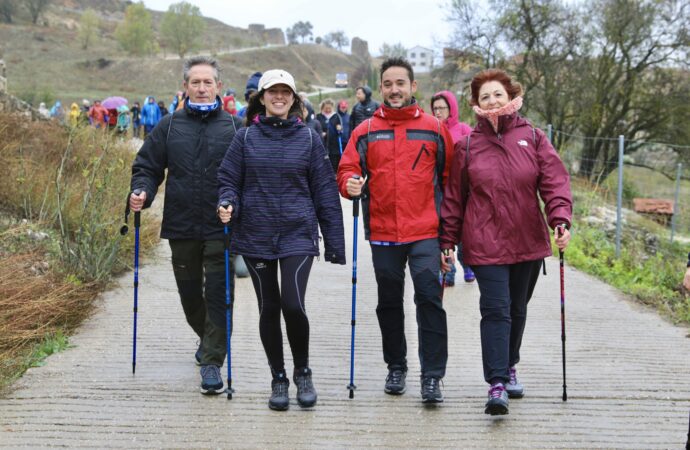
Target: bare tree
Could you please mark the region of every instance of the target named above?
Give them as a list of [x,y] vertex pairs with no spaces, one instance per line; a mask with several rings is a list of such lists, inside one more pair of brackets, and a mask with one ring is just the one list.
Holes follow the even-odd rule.
[[349,45],[349,39],[341,29],[337,31],[331,32],[324,36],[323,40],[326,45],[330,47],[336,46],[338,50],[342,50],[342,47]]
[[477,0],[453,0],[449,18],[458,30],[453,43],[460,54],[483,54],[485,66],[498,66],[513,72],[526,88],[525,111],[544,123],[550,123],[565,133],[556,136],[555,143],[557,147],[568,139],[567,135],[576,132],[585,136],[578,174],[587,178],[606,176],[614,169],[617,156],[614,137],[623,134],[629,138],[670,140],[674,136],[690,136],[687,125],[681,126],[682,132],[672,128],[679,114],[687,114],[688,76],[683,77],[690,45],[690,3],[676,0],[592,0],[585,2],[564,2],[553,0],[510,0],[502,2],[499,9],[495,0],[489,2],[500,15],[482,15]]
[[[583,134],[600,138],[623,135],[651,140],[668,138],[668,123],[679,112],[664,101],[682,95],[682,89],[688,89],[669,73],[671,66],[687,66],[686,56],[690,45],[690,3],[677,1],[633,0],[599,0],[593,6],[593,15],[589,31],[591,39],[592,55],[586,60],[582,73],[584,84],[589,87],[581,92],[578,102],[589,106],[588,114],[580,114],[580,128]],[[607,139],[586,140],[578,175],[590,177],[600,174],[604,176],[613,170],[617,156],[615,148]],[[595,167],[598,161],[602,162],[600,168]]]
[[[496,66],[503,56],[500,47],[501,30],[498,22],[494,19],[494,15],[489,14],[481,8],[485,2],[473,0],[450,0],[448,20],[455,29],[451,40],[452,46],[483,57],[485,66],[490,67]],[[489,0],[489,8],[494,8],[498,11],[503,10],[503,3],[495,0]]]
[[407,50],[402,43],[391,44],[385,43],[380,47],[379,51],[383,57],[387,58],[394,57],[407,57]]
[[205,28],[205,23],[199,8],[186,1],[181,2],[170,5],[161,22],[160,32],[165,44],[172,49],[182,58],[188,53],[199,49],[201,45],[200,35]]
[[88,49],[91,44],[95,42],[98,37],[98,32],[100,25],[100,20],[96,12],[92,9],[87,9],[82,15],[80,19],[80,28],[78,36],[83,50]]
[[312,32],[313,26],[309,21],[303,22],[305,21],[299,21],[295,23],[291,29],[291,31],[294,35],[296,41],[297,37],[301,38],[302,43],[304,43],[307,37],[312,36]]
[[50,0],[24,0],[24,3],[28,10],[31,16],[33,24],[37,24],[38,19],[41,13],[43,12],[50,2]]
[[2,16],[3,21],[7,23],[13,23],[13,17],[16,11],[16,0],[0,0],[0,16]]

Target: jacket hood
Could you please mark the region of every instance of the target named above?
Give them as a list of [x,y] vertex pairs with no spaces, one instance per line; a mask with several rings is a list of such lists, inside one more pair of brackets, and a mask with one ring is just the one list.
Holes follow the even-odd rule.
[[456,98],[453,93],[447,90],[443,90],[445,91],[440,91],[434,94],[432,98],[437,97],[443,97],[449,106],[449,116],[444,122],[449,129],[454,127],[455,125],[459,123],[459,119],[458,106]]
[[79,105],[76,103],[72,103],[70,107],[72,111],[79,110]]
[[390,122],[398,122],[413,119],[421,116],[424,112],[414,98],[412,104],[402,108],[393,108],[385,104],[381,105],[374,114]]
[[494,135],[498,133],[504,134],[511,129],[526,126],[532,127],[531,121],[521,116],[518,112],[512,114],[499,116],[497,130],[496,132],[488,118],[477,116],[477,131],[486,134]]
[[356,89],[362,89],[365,94],[365,100],[362,102],[360,103],[367,103],[371,100],[372,92],[372,91],[369,86],[360,86]]

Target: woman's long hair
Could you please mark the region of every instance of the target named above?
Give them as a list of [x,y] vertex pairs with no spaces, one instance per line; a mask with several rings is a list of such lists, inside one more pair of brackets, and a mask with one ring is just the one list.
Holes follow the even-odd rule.
[[[251,126],[255,117],[259,115],[266,115],[266,107],[260,101],[265,91],[256,92],[249,98],[246,115],[245,124],[247,126]],[[293,92],[293,97],[294,101],[288,113],[288,117],[297,117],[304,121],[302,110],[303,103],[299,96]]]

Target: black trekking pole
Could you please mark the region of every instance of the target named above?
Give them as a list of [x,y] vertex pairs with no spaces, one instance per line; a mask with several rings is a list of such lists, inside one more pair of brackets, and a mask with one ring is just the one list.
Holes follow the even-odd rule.
[[[137,330],[138,297],[138,283],[139,261],[140,224],[140,211],[136,211],[134,214],[135,238],[134,259],[134,277],[133,286],[134,290],[133,321],[133,334],[132,357],[132,373],[135,374],[136,366],[136,352]],[[123,236],[127,234],[128,230],[127,222],[130,211],[129,204],[129,195],[125,212],[125,224],[121,227],[120,232]],[[131,193],[135,195],[140,195],[142,191],[140,188]]]
[[[566,370],[566,347],[565,342],[566,342],[565,319],[565,297],[564,274],[564,251],[559,249],[560,280],[560,287],[561,327],[562,355],[563,383],[563,389],[562,400],[567,402]],[[561,225],[557,227],[559,237],[563,233]]]
[[[227,399],[231,401],[233,392],[231,369],[232,363],[231,353],[232,313],[231,288],[230,283],[231,279],[230,272],[231,274],[229,253],[230,249],[230,234],[227,222],[224,226],[224,238],[225,274],[226,314],[226,342],[227,364],[227,377],[228,381],[227,394]],[[231,204],[227,201],[223,201],[220,205],[224,208],[227,208]]]
[[[354,398],[354,391],[356,387],[354,384],[354,356],[356,316],[356,295],[357,273],[357,242],[358,222],[360,197],[353,197],[353,255],[352,278],[351,326],[351,350],[350,373],[350,383],[347,387],[349,391],[349,397],[350,399]],[[356,175],[352,177],[357,180],[361,178]]]

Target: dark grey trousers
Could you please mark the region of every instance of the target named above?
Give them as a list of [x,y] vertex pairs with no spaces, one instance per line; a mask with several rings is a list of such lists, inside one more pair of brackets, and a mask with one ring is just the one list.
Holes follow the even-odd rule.
[[415,291],[414,297],[418,330],[419,354],[422,376],[444,377],[447,360],[447,321],[441,298],[441,287],[439,283],[440,259],[440,247],[437,239],[427,239],[407,244],[395,246],[372,245],[372,256],[378,288],[378,304],[376,310],[382,335],[384,361],[388,364],[389,369],[400,368],[407,371],[407,349],[404,328],[404,309],[403,305],[405,266],[409,265]]
[[[172,251],[172,264],[182,306],[188,323],[203,342],[201,363],[222,366],[226,355],[226,311],[224,241],[220,240],[170,240],[169,244]],[[234,299],[234,270],[231,270],[231,295]]]

